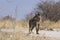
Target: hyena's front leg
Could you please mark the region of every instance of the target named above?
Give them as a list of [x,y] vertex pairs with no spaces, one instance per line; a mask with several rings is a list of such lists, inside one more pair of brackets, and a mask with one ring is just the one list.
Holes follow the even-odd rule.
[[40,25],[38,21],[36,24],[36,34],[39,34],[38,30],[39,32],[39,25]]

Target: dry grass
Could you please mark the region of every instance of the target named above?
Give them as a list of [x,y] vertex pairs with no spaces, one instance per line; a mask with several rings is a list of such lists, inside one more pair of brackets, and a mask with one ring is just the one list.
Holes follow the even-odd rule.
[[[10,28],[14,27],[14,24],[15,26],[15,28],[20,29],[18,28],[22,27],[24,28],[29,27],[28,22],[26,21],[16,21],[16,24],[11,23],[13,22],[11,21],[8,20],[4,21],[0,21],[0,28],[4,26],[6,28]],[[45,28],[45,27],[50,28],[60,28],[60,21],[56,22],[57,23],[53,22],[52,22],[48,20],[45,21],[41,23],[40,22],[40,27]]]
[[58,29],[56,28],[60,28],[60,21],[56,22],[57,23],[53,22],[52,22],[48,20],[44,21],[42,24],[41,22],[41,27],[53,28]]
[[[9,33],[1,32],[0,30],[0,40],[60,40],[60,39],[53,38],[49,37],[39,36],[34,36],[28,35],[22,32]],[[13,27],[12,21],[7,20],[5,21],[0,21],[0,29],[3,28],[8,28],[6,29],[11,28],[15,28],[15,30],[20,30],[24,28],[27,28],[28,26],[28,22],[24,21],[16,21],[15,27],[14,25]],[[56,22],[57,23],[53,22],[52,22],[48,20],[44,21],[43,23],[39,23],[41,24],[41,27],[45,28],[43,27],[54,28],[60,28],[60,21]],[[9,36],[13,35],[12,36],[12,37]]]

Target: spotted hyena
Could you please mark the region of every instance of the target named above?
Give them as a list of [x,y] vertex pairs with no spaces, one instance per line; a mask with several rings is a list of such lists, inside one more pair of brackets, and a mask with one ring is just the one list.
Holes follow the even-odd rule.
[[40,14],[38,14],[40,13],[36,14],[33,18],[29,20],[29,33],[31,33],[34,28],[35,26],[36,28],[36,34],[40,34],[38,33],[39,29],[39,27],[40,23],[39,25],[40,18]]

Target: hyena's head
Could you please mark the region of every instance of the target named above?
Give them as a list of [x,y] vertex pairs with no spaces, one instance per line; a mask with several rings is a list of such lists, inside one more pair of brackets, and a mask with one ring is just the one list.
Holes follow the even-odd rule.
[[39,13],[35,14],[36,19],[37,18],[40,18],[41,14],[40,16],[40,13]]
[[40,13],[36,13],[35,16],[40,16]]

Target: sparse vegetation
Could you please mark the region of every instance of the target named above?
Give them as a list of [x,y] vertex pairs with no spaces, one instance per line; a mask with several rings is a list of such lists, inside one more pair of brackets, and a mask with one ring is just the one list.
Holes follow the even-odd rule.
[[59,10],[60,6],[60,1],[58,2],[48,2],[49,0],[45,2],[43,2],[38,4],[37,11],[41,12],[39,10],[43,11],[42,12],[43,19],[44,18],[49,19],[51,21],[58,22],[56,21],[60,20],[60,10],[59,12],[60,8]]
[[[57,40],[59,39],[48,37],[40,36],[36,37],[38,36],[34,36],[28,35],[23,32],[15,32],[11,33],[1,32],[0,30],[0,36],[0,40]],[[46,27],[51,28],[60,28],[60,24],[59,26],[60,22],[60,21],[56,22],[57,23],[53,22],[52,22],[48,20],[44,21],[43,24],[42,22],[40,27],[42,28]],[[29,26],[28,27],[28,22],[26,21],[16,21],[15,29],[14,30],[16,31],[28,28]],[[4,28],[7,29],[5,28],[9,29],[13,28],[13,25],[9,25],[12,24],[12,21],[8,20],[3,20],[5,21],[0,21],[0,29],[1,31],[1,28]],[[12,37],[9,36],[13,35],[12,36]],[[4,23],[5,23],[5,24],[4,25]]]
[[[28,29],[29,25],[28,23],[30,23],[27,21],[33,17],[35,13],[33,11],[31,14],[27,14],[26,17],[25,21],[23,21],[19,20],[19,21],[14,18],[13,18],[9,16],[3,17],[5,18],[0,19],[0,40],[60,40],[60,39],[58,39],[50,37],[45,37],[44,35],[40,36],[31,35],[27,35],[27,33],[22,32],[19,30],[25,29],[23,30]],[[46,1],[47,2],[39,3],[37,6],[37,8],[36,13],[40,13],[43,19],[43,22],[40,23],[40,30],[43,30],[47,28],[48,30],[59,29],[60,29],[60,1],[55,3],[53,3]],[[1,29],[14,29],[14,32],[10,32],[12,33],[8,32],[2,32]],[[41,12],[42,10],[42,14]],[[16,20],[16,21],[15,22],[15,20]],[[19,32],[16,32],[17,31]]]

